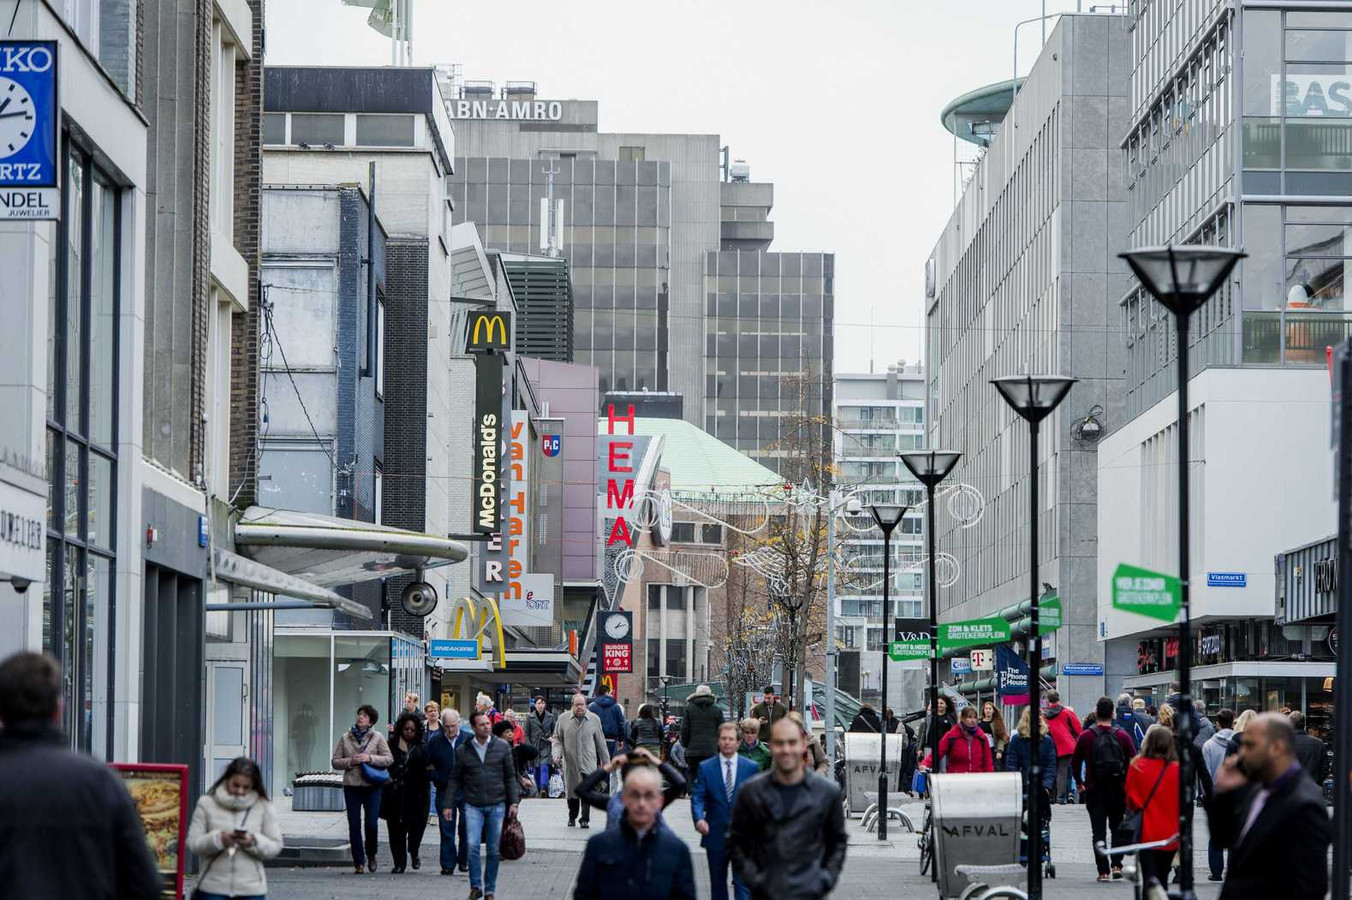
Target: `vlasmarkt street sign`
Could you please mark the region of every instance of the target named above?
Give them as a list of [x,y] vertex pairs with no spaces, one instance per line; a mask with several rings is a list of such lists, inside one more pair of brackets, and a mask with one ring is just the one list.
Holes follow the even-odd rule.
[[1112,604],[1114,608],[1147,616],[1167,622],[1173,622],[1181,607],[1181,586],[1178,578],[1125,564],[1119,564],[1113,575],[1112,586]]

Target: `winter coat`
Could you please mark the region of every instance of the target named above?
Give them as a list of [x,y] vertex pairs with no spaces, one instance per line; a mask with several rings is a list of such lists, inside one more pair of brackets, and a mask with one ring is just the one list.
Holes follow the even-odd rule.
[[156,871],[133,800],[120,778],[105,763],[71,751],[64,735],[47,723],[16,722],[0,731],[0,881],[6,897],[46,900],[159,900],[164,881]]
[[[1071,771],[1075,778],[1077,786],[1086,791],[1093,791],[1100,786],[1096,784],[1094,758],[1094,749],[1099,733],[1104,730],[1101,726],[1095,725],[1083,731],[1077,741],[1071,765]],[[1123,779],[1102,787],[1119,797],[1125,781],[1126,769],[1135,754],[1136,750],[1129,734],[1115,725],[1107,726],[1122,753]]]
[[393,762],[389,769],[390,780],[383,786],[379,817],[387,821],[408,825],[426,820],[430,803],[430,786],[427,757],[424,745],[420,742],[405,752],[399,748],[399,742],[396,738],[391,748]]
[[1208,719],[1202,716],[1200,729],[1194,736],[1194,742],[1199,749],[1216,731],[1216,726]]
[[788,710],[782,703],[777,700],[769,706],[763,701],[754,705],[749,712],[749,718],[764,720],[760,726],[760,731],[758,737],[761,742],[768,745],[770,741],[770,730],[774,723],[787,715]]
[[590,838],[586,846],[573,895],[574,900],[627,900],[634,897],[646,900],[697,900],[691,853],[683,840],[666,828],[653,827],[641,839],[625,819],[618,827],[610,828]]
[[853,719],[848,730],[852,733],[880,733],[882,729],[881,719],[876,711],[871,708],[861,708],[860,712]]
[[727,845],[735,872],[749,888],[753,900],[805,900],[823,897],[835,887],[844,863],[847,842],[841,790],[835,782],[809,772],[804,775],[804,788],[794,797],[775,785],[772,774],[759,775],[741,785],[737,792],[730,823]]
[[1205,766],[1213,781],[1221,764],[1228,753],[1230,741],[1234,733],[1232,729],[1227,728],[1218,731],[1203,744],[1202,753]]
[[432,767],[431,780],[439,791],[444,791],[454,768],[456,751],[461,744],[473,739],[473,731],[462,726],[454,739],[448,738],[443,729],[430,737],[423,747],[428,764]]
[[686,755],[684,746],[678,738],[671,746],[669,750],[669,760],[671,764],[682,770],[686,769],[687,765]]
[[759,771],[764,772],[770,767],[772,759],[769,749],[762,743],[758,741],[749,747],[744,740],[738,743],[737,754],[749,759],[758,766]]
[[555,741],[561,749],[566,795],[572,797],[582,779],[609,759],[600,720],[595,713],[589,711],[580,719],[570,711],[558,718],[555,727]]
[[555,714],[546,710],[542,718],[533,709],[526,714],[526,724],[525,728],[526,740],[535,747],[541,760],[547,760],[549,756],[551,739],[553,735],[557,720]]
[[957,774],[993,771],[993,757],[990,745],[980,728],[974,729],[975,733],[968,733],[961,724],[955,726],[939,740],[939,759],[945,761],[947,765],[941,770],[949,774]]
[[[481,760],[472,740],[465,742],[456,750],[456,762],[444,796],[438,795],[438,807],[443,810],[450,805],[451,798],[462,798],[466,806],[489,807],[504,803],[510,807],[518,802],[520,789],[513,760],[512,748],[507,741],[490,736],[485,755]],[[428,806],[424,800],[424,811]]]
[[[1019,772],[1026,786],[1028,759],[1031,740],[1017,733],[1010,737],[1004,756],[1004,770]],[[1054,785],[1056,777],[1056,760],[1054,744],[1049,734],[1041,734],[1039,761],[1041,782],[1044,790],[1050,792]]]
[[[1130,810],[1137,811],[1144,809],[1140,842],[1145,843],[1163,840],[1178,833],[1179,807],[1178,762],[1167,762],[1168,768],[1152,797],[1150,793],[1167,761],[1159,759],[1138,757],[1129,766],[1126,784],[1127,806]],[[1164,850],[1177,849],[1177,840],[1159,849]]]
[[660,749],[662,742],[662,725],[654,719],[640,717],[630,722],[629,739],[632,745],[646,748],[655,752]]
[[[1191,732],[1194,736],[1200,733],[1203,729],[1205,720],[1203,716],[1196,711],[1195,705],[1190,705],[1188,710],[1191,720]],[[1177,693],[1172,693],[1166,699],[1166,704],[1174,707],[1177,714],[1177,703],[1181,695]]]
[[612,695],[604,694],[599,696],[589,704],[589,710],[597,715],[601,722],[604,738],[609,741],[623,742],[627,739],[628,731],[625,717],[618,703]]
[[344,732],[335,746],[332,756],[331,763],[334,769],[343,772],[343,787],[367,787],[371,786],[362,773],[362,764],[354,758],[361,752],[367,752],[371,758],[369,763],[376,768],[389,767],[394,761],[386,739],[372,727],[360,743],[349,729]]
[[928,716],[921,723],[917,736],[917,741],[922,749],[919,753],[922,757],[927,750],[931,748],[932,740],[932,730],[936,730],[940,738],[955,726],[956,720],[951,714],[947,713],[941,716]]
[[1046,707],[1045,716],[1049,732],[1053,740],[1058,758],[1073,755],[1076,742],[1082,730],[1081,724],[1072,708],[1060,704]]
[[[264,895],[268,892],[263,862],[277,857],[283,846],[283,837],[271,803],[251,791],[240,797],[231,796],[223,784],[199,799],[192,816],[187,838],[188,848],[203,860],[201,877],[196,888],[200,891],[230,897]],[[250,847],[239,846],[232,855],[221,842],[221,832],[231,832],[237,829],[245,830],[253,836],[254,842]],[[427,803],[425,799],[422,813],[426,816]]]
[[718,730],[725,720],[722,708],[718,706],[712,695],[691,697],[686,706],[681,727],[681,739],[688,756],[701,759],[717,754],[717,736]]
[[1139,748],[1143,743],[1145,734],[1151,723],[1148,716],[1142,712],[1135,711],[1130,705],[1118,704],[1117,709],[1117,715],[1114,721],[1115,725],[1125,731],[1132,741],[1135,748]]
[[1324,742],[1318,738],[1307,733],[1304,729],[1296,730],[1295,740],[1296,744],[1295,749],[1297,758],[1304,771],[1314,782],[1322,788],[1327,767],[1327,755]]

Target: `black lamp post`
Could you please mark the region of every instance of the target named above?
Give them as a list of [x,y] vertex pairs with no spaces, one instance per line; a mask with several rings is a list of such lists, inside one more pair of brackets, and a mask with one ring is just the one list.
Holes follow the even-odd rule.
[[1030,750],[1025,781],[1028,800],[1027,880],[1029,900],[1040,900],[1042,868],[1041,802],[1040,731],[1040,694],[1041,644],[1039,620],[1039,550],[1038,527],[1039,501],[1038,478],[1038,440],[1040,424],[1066,396],[1077,379],[1052,375],[1023,375],[993,379],[992,383],[1010,407],[1030,424],[1030,634],[1028,643]]
[[[883,650],[881,668],[881,700],[879,705],[885,710],[887,703],[887,690],[889,663],[887,648],[887,623],[890,612],[889,591],[890,538],[893,531],[900,523],[908,510],[906,506],[886,504],[876,504],[869,507],[874,522],[884,535],[882,624]],[[888,812],[886,752],[886,732],[885,727],[880,730],[880,765],[878,781],[878,840],[886,840]]]
[[1179,764],[1179,832],[1180,892],[1185,900],[1194,898],[1192,829],[1192,761],[1187,749],[1192,741],[1191,655],[1189,530],[1188,337],[1189,317],[1222,286],[1238,261],[1248,254],[1229,248],[1204,245],[1186,245],[1143,248],[1118,254],[1126,261],[1145,289],[1175,317],[1177,327],[1179,538],[1180,603],[1178,672],[1179,692],[1175,705]]
[[[925,486],[927,494],[926,528],[928,552],[927,592],[928,596],[930,641],[930,687],[929,696],[931,720],[929,728],[932,760],[938,761],[939,729],[933,726],[938,714],[937,710],[938,688],[937,618],[936,531],[935,496],[936,488],[950,473],[962,456],[958,451],[922,450],[900,453],[902,461],[913,476]],[[937,866],[932,872],[932,880],[937,880]]]
[[669,708],[668,701],[668,686],[672,680],[672,675],[664,674],[659,677],[663,688],[662,703],[661,709],[662,711],[662,726],[665,734],[666,722]]

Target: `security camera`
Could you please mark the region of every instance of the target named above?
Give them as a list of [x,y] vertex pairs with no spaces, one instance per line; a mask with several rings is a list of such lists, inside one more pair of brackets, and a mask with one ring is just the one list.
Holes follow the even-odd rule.
[[13,576],[9,580],[15,592],[21,594],[26,593],[31,585],[31,580],[17,576]]

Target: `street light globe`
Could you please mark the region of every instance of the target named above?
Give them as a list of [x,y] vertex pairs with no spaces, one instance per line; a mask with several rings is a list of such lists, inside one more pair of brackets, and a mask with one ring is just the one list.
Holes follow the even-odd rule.
[[991,381],[1006,402],[1022,417],[1031,423],[1038,423],[1048,416],[1066,396],[1077,379],[1065,376],[1028,374],[996,378]]
[[1145,289],[1176,316],[1187,316],[1199,307],[1220,288],[1239,260],[1247,255],[1243,251],[1211,245],[1168,245],[1134,249],[1118,254],[1126,261]]
[[956,451],[936,450],[915,450],[898,454],[905,466],[918,481],[927,486],[933,487],[947,477],[960,459],[962,454]]

